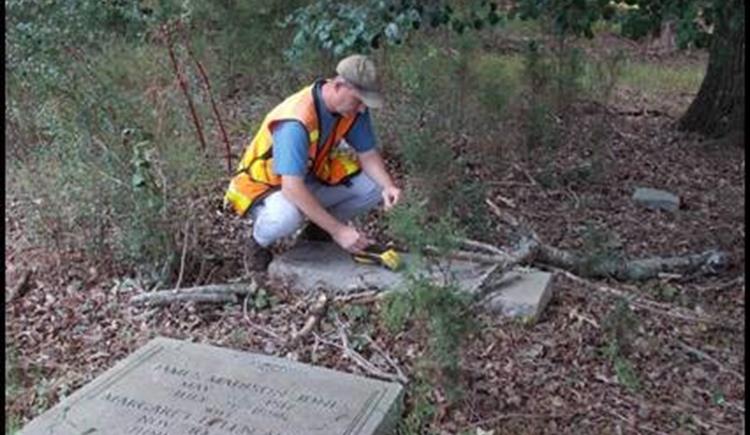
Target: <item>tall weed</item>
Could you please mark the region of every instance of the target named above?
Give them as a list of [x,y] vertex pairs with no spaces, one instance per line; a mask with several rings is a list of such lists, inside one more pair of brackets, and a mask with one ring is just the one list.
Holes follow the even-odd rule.
[[12,164],[14,192],[28,200],[30,235],[35,243],[55,243],[59,249],[86,249],[94,258],[115,260],[122,265],[156,264],[164,261],[175,249],[175,236],[187,216],[189,196],[218,175],[217,168],[201,154],[184,112],[184,102],[171,84],[171,73],[165,63],[165,53],[162,49],[116,42],[97,55],[83,55],[66,72],[65,88],[47,97],[40,115],[26,114],[26,118],[41,132],[47,143],[36,145],[26,160]]

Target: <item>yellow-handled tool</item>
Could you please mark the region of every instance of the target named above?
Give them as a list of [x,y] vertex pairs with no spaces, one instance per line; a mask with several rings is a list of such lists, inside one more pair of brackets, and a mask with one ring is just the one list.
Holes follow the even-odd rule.
[[363,264],[374,264],[381,265],[391,270],[398,270],[401,265],[401,258],[397,251],[377,245],[371,245],[360,253],[352,254],[352,258],[357,262]]

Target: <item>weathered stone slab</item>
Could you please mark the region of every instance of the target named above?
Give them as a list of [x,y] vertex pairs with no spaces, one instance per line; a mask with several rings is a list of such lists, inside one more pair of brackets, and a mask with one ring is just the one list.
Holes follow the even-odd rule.
[[[403,273],[391,271],[381,266],[355,263],[350,255],[333,243],[301,241],[286,252],[274,258],[268,269],[271,278],[285,283],[294,290],[301,292],[311,292],[321,288],[332,294],[342,294],[371,289],[382,290],[397,289],[405,283]],[[441,270],[424,271],[435,283],[444,284],[449,279],[442,270],[447,270],[463,290],[473,292],[477,290],[484,280],[497,266],[456,260],[440,264]],[[416,261],[411,254],[401,254],[405,268]]]
[[484,300],[484,305],[491,311],[499,313],[505,316],[522,318],[531,322],[536,322],[552,296],[552,288],[551,284],[552,274],[538,270],[532,269],[528,271],[509,271]]
[[638,187],[633,194],[633,200],[646,207],[655,210],[660,209],[673,212],[679,209],[680,201],[677,196],[667,191],[650,188],[646,188]]
[[206,435],[388,434],[393,432],[400,413],[402,386],[278,358],[158,337],[30,423],[21,431],[21,435],[51,434]]

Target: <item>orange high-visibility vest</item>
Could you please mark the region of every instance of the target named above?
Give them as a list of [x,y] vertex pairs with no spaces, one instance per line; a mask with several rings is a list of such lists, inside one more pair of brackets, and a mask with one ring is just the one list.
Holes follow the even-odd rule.
[[272,129],[279,121],[298,120],[305,128],[309,137],[308,168],[320,182],[331,185],[339,184],[359,172],[360,168],[356,157],[333,148],[346,135],[354,123],[357,115],[343,116],[338,119],[325,143],[319,143],[320,125],[313,94],[315,83],[289,97],[273,109],[265,118],[259,130],[245,150],[237,171],[231,181],[224,197],[225,204],[230,204],[235,212],[242,216],[256,202],[281,186],[281,177],[273,172],[273,142]]

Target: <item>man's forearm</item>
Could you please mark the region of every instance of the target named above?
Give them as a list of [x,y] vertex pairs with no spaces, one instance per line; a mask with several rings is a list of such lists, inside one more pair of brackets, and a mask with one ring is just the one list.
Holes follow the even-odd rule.
[[394,185],[394,182],[388,173],[383,160],[381,156],[377,150],[372,150],[358,155],[359,157],[360,163],[364,172],[378,184],[382,189]]
[[302,178],[289,179],[286,177],[282,177],[282,194],[295,205],[314,223],[330,234],[336,233],[344,224],[338,220],[327,211],[305,185]]

